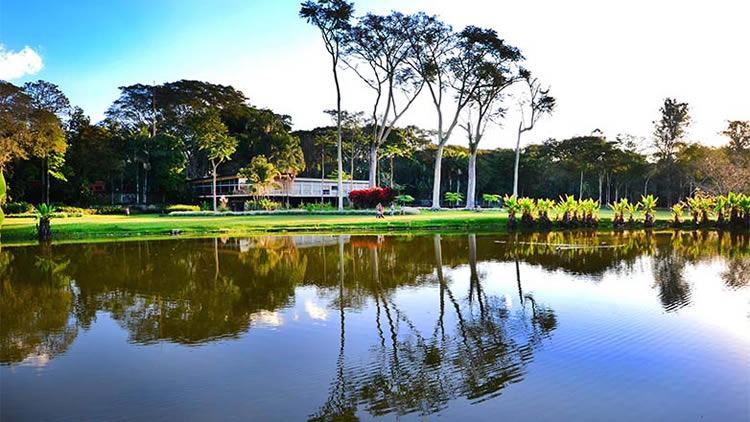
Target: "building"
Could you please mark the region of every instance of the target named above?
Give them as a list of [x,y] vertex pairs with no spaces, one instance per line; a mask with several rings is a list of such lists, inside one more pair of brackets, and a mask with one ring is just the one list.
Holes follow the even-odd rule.
[[[313,178],[298,177],[296,178],[282,178],[278,180],[278,185],[267,192],[265,196],[279,202],[287,202],[293,205],[312,202],[334,202],[338,196],[338,189],[337,180]],[[251,185],[246,178],[235,175],[217,177],[216,194],[227,198],[232,210],[241,210],[245,201],[251,199]],[[199,200],[210,200],[212,196],[212,177],[190,180],[190,186],[193,196]],[[368,180],[343,180],[343,195],[346,199],[352,190],[369,188]]]

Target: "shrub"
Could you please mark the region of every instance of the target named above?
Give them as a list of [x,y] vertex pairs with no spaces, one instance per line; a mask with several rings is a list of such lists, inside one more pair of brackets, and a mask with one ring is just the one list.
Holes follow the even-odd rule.
[[78,207],[68,206],[63,206],[56,207],[58,213],[65,214],[69,216],[81,216],[85,214],[93,214],[95,210],[86,209]]
[[458,192],[445,192],[444,197],[446,202],[453,203],[454,207],[458,206],[459,203],[464,200],[464,197],[462,193]]
[[165,212],[170,213],[168,212],[179,211],[199,211],[200,207],[196,205],[174,204],[176,205],[170,205],[165,208]]
[[126,214],[124,206],[118,205],[113,205],[111,206],[102,206],[95,208],[96,214],[105,215],[111,215]]
[[356,208],[374,208],[379,203],[385,206],[391,203],[395,199],[395,194],[393,190],[387,187],[375,187],[367,189],[354,190],[349,193],[349,199]]
[[335,209],[333,205],[329,203],[303,203],[299,207],[309,212],[326,211],[332,211]]
[[507,210],[508,214],[508,228],[514,228],[516,223],[516,214],[520,209],[517,198],[514,196],[505,195],[503,199],[503,207]]
[[277,210],[281,208],[281,204],[279,202],[273,201],[267,198],[261,198],[257,200],[249,200],[244,203],[244,211],[261,210],[270,211]]
[[414,202],[414,197],[410,195],[399,195],[395,197],[395,202],[400,205],[405,205]]
[[482,197],[484,202],[490,207],[494,204],[498,205],[500,203],[501,197],[499,194],[494,194],[484,193]]
[[35,212],[35,208],[32,204],[25,202],[11,202],[3,205],[4,211],[9,214],[30,214]]

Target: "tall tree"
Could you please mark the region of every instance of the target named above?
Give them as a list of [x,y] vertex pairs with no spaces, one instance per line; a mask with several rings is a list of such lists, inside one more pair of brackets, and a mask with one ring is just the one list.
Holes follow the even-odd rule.
[[199,149],[206,152],[209,161],[211,165],[213,210],[217,211],[217,197],[216,190],[217,172],[219,165],[231,158],[235,151],[237,146],[237,140],[233,137],[227,135],[227,129],[220,119],[218,111],[211,109],[197,116],[196,115],[194,128]]
[[687,103],[682,103],[672,98],[666,98],[660,110],[661,116],[659,120],[654,122],[654,131],[653,136],[657,159],[666,162],[674,162],[676,152],[683,142],[687,127],[690,125],[689,107]]
[[413,18],[393,11],[390,15],[382,15],[368,14],[360,18],[356,26],[351,29],[346,50],[347,55],[344,61],[364,82],[375,94],[370,114],[372,125],[372,132],[369,142],[369,168],[368,179],[370,187],[376,186],[378,170],[378,153],[397,123],[415,101],[424,86],[424,79],[417,74],[407,61],[412,50],[408,32]]
[[727,128],[721,133],[729,138],[729,148],[735,152],[744,153],[750,148],[750,120],[745,121],[736,120],[727,122]]
[[469,146],[468,179],[466,201],[466,208],[473,209],[476,205],[476,166],[478,147],[487,127],[488,123],[503,116],[504,110],[497,105],[504,90],[513,84],[517,79],[515,64],[524,58],[517,48],[507,45],[503,40],[499,38],[495,30],[485,29],[469,26],[462,33],[462,41],[467,56],[474,56],[472,61],[478,61],[479,65],[471,69],[476,73],[475,77],[479,84],[474,92],[468,105],[468,115],[466,123],[461,126],[466,130]]
[[437,144],[433,178],[432,209],[440,209],[440,194],[441,180],[442,158],[445,146],[458,123],[462,112],[470,101],[481,82],[475,71],[483,63],[467,49],[471,44],[469,36],[470,32],[455,33],[451,27],[434,16],[419,13],[411,17],[408,33],[412,50],[409,60],[410,65],[424,80],[436,111],[437,121],[436,130]]
[[684,146],[684,139],[687,128],[690,124],[691,119],[689,113],[689,107],[687,103],[683,103],[673,98],[666,98],[660,110],[661,116],[659,120],[654,122],[654,127],[653,138],[656,158],[660,168],[661,177],[665,185],[663,188],[666,194],[666,205],[671,205],[676,191],[674,179],[676,155],[680,148]]
[[[517,134],[517,140],[515,152],[513,191],[513,195],[517,197],[518,193],[519,166],[520,160],[520,147],[522,134],[533,129],[538,120],[545,114],[551,113],[555,106],[555,98],[549,95],[549,89],[543,89],[537,78],[533,77],[528,70],[522,69],[521,76],[528,90],[528,97],[520,103],[521,114]],[[528,114],[524,111],[528,109]]]
[[23,88],[25,92],[31,99],[32,106],[39,114],[39,124],[36,136],[41,140],[35,155],[42,159],[42,166],[43,202],[49,203],[50,181],[50,176],[59,179],[64,179],[61,170],[64,159],[63,155],[67,146],[65,135],[62,128],[62,120],[68,118],[71,108],[69,100],[57,85],[41,80],[26,83]]
[[337,157],[338,175],[337,179],[338,191],[338,209],[343,211],[343,184],[342,180],[343,170],[342,143],[341,96],[341,89],[339,81],[338,70],[339,61],[341,57],[343,44],[351,27],[350,20],[354,11],[353,4],[342,0],[320,0],[314,1],[310,0],[302,3],[299,15],[309,23],[317,27],[320,31],[326,49],[331,58],[332,71],[336,88],[337,132]]

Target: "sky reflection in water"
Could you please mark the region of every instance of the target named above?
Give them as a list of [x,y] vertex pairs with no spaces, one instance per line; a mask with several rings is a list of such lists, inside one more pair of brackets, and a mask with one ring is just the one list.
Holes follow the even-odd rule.
[[501,415],[519,420],[599,419],[640,420],[746,420],[750,415],[750,239],[745,235],[709,232],[592,234],[560,233],[524,235],[308,236],[153,241],[2,248],[0,252],[0,417],[10,420],[96,420],[108,417],[199,420],[223,418],[270,420],[434,416],[491,419]]

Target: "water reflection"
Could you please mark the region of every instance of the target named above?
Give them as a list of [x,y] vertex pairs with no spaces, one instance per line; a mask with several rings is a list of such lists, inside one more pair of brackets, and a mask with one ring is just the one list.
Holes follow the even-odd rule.
[[[126,331],[131,344],[144,345],[162,342],[192,346],[241,338],[256,326],[284,326],[283,310],[295,306],[299,288],[314,288],[323,302],[306,301],[303,307],[312,320],[337,320],[339,340],[335,369],[329,376],[327,398],[308,414],[312,420],[354,419],[363,411],[371,415],[431,414],[445,410],[455,398],[477,403],[499,396],[510,385],[523,380],[536,353],[552,342],[561,323],[553,303],[545,303],[525,287],[524,270],[530,266],[549,272],[582,275],[586,283],[599,283],[607,272],[626,272],[641,264],[651,269],[653,291],[664,311],[677,312],[692,305],[692,281],[684,274],[689,264],[726,260],[721,277],[728,289],[746,288],[750,272],[750,239],[741,233],[625,231],[611,234],[563,232],[501,235],[367,236],[286,236],[24,247],[0,249],[0,364],[42,364],[66,352],[82,330],[89,330],[102,311]],[[401,303],[398,296],[415,289],[434,293],[434,314],[426,316]],[[348,332],[350,315],[372,309],[371,335],[363,341],[361,332]],[[490,288],[496,277],[514,279],[518,292],[511,297]],[[488,274],[480,263],[511,262],[516,274]],[[347,341],[357,346],[367,341],[366,353],[351,353]]]

